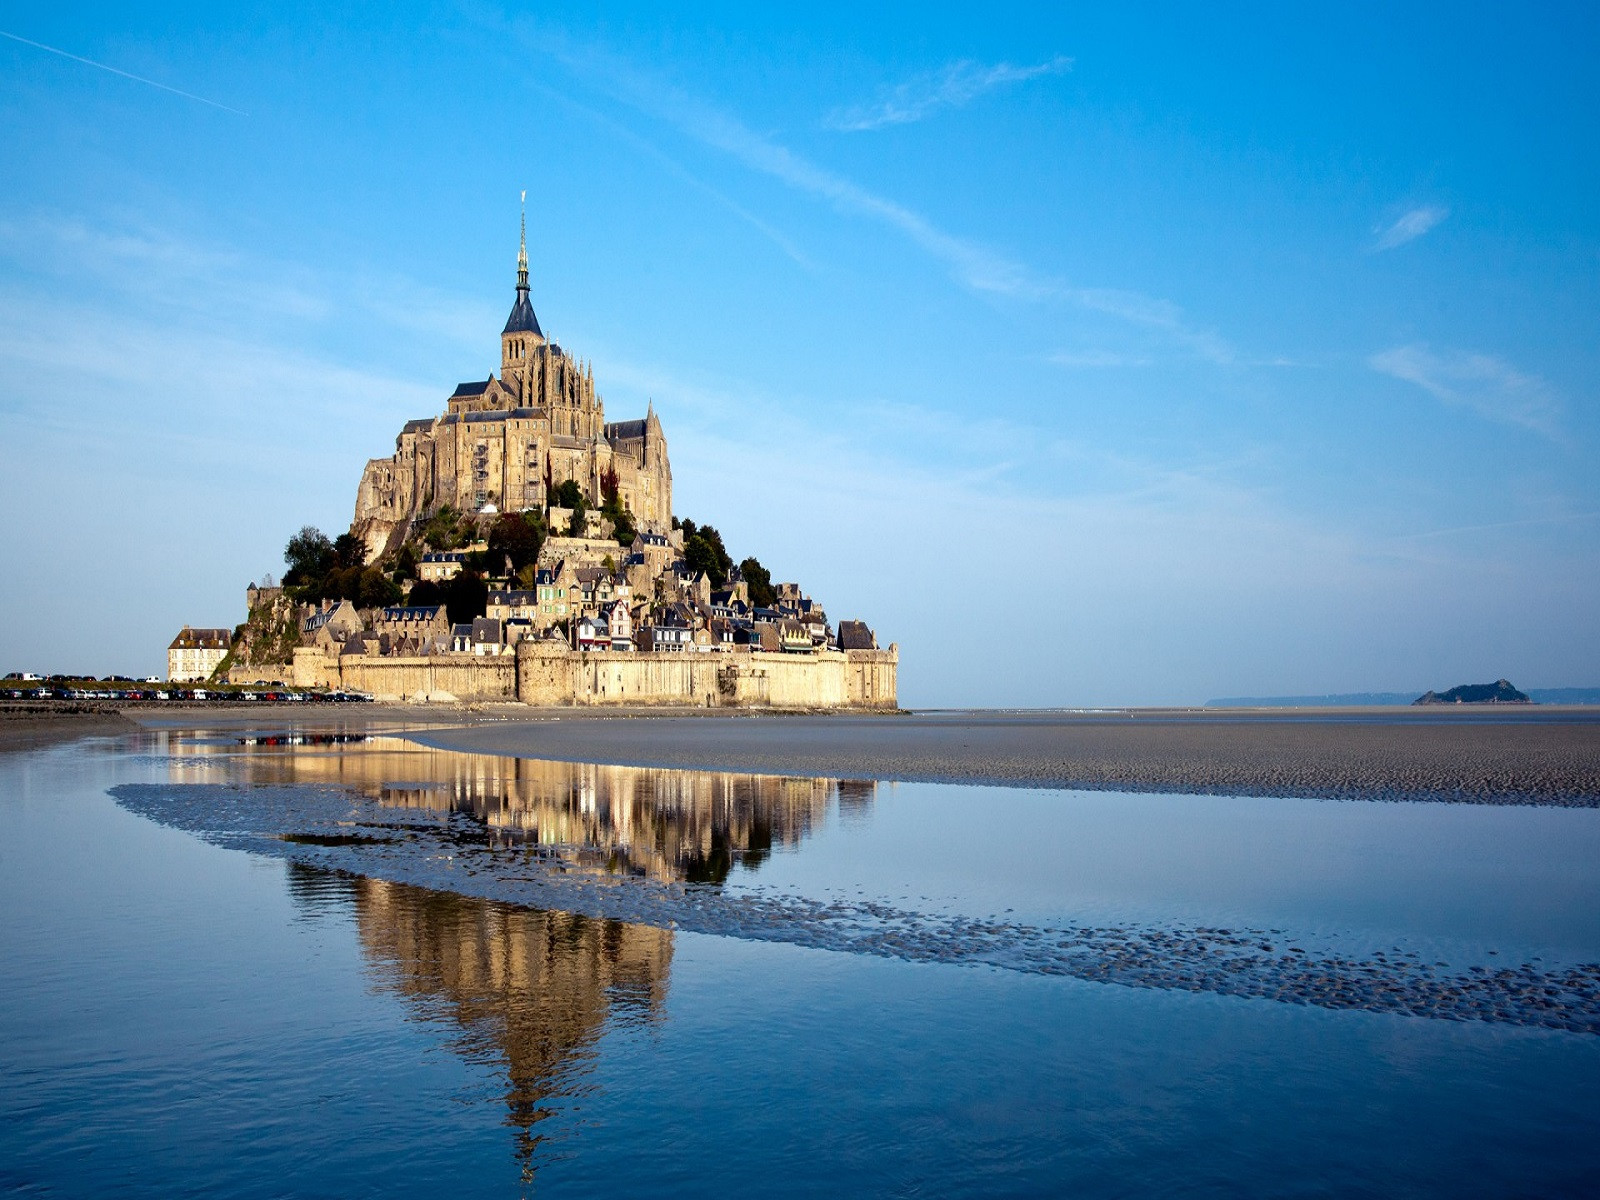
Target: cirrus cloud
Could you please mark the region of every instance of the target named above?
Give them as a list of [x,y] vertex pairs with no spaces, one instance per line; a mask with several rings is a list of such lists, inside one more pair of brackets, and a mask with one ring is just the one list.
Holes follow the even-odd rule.
[[1058,55],[1044,62],[1021,66],[1009,63],[984,64],[968,60],[960,60],[933,71],[920,74],[891,88],[871,105],[837,109],[827,119],[826,124],[833,129],[848,132],[867,131],[919,121],[942,109],[962,107],[990,90],[1065,72],[1072,68],[1073,59]]
[[1472,352],[1436,352],[1426,345],[1412,344],[1395,347],[1372,356],[1368,364],[1379,372],[1413,384],[1447,404],[1468,408],[1488,419],[1521,427],[1555,438],[1561,405],[1557,396],[1545,379],[1518,370],[1495,356]]
[[1388,224],[1380,224],[1372,230],[1376,236],[1375,250],[1384,251],[1396,248],[1423,236],[1448,218],[1451,210],[1442,206],[1421,206],[1409,210]]

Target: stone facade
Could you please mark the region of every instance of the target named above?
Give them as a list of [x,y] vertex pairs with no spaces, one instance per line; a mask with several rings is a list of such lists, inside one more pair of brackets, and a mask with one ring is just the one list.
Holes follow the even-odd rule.
[[173,682],[203,682],[209,679],[228,654],[232,635],[230,630],[215,628],[198,628],[185,626],[168,646],[168,681]]
[[416,519],[444,504],[464,512],[545,510],[553,489],[572,479],[593,507],[601,505],[604,484],[612,478],[638,529],[665,532],[671,527],[671,472],[662,425],[651,407],[643,419],[608,423],[591,365],[579,362],[544,336],[530,304],[525,233],[519,259],[516,301],[502,333],[500,375],[458,385],[441,416],[409,421],[398,434],[394,456],[368,461],[359,488],[352,531],[365,541],[371,562],[396,545]]
[[560,642],[525,640],[517,643],[514,656],[483,658],[468,654],[437,654],[424,657],[394,657],[360,654],[330,655],[313,646],[295,650],[293,672],[295,685],[335,687],[359,691],[384,701],[515,701],[536,706],[666,706],[892,710],[896,707],[898,650],[828,650],[808,655],[753,652],[706,654],[685,653],[573,652]]

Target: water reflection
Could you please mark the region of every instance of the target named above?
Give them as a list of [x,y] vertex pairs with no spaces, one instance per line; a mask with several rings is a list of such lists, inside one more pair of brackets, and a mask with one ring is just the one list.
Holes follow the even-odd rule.
[[[401,738],[379,737],[362,744],[331,747],[253,744],[227,747],[229,777],[251,783],[335,784],[356,790],[388,807],[468,814],[485,827],[492,841],[534,847],[568,869],[594,874],[636,876],[664,882],[722,883],[736,865],[754,871],[777,848],[793,849],[825,825],[831,807],[846,821],[864,820],[876,801],[875,781],[818,779],[556,762],[463,753],[421,746]],[[194,778],[186,764],[217,754],[218,747],[194,743],[172,746],[174,780]]]
[[288,866],[290,891],[307,912],[323,912],[333,904],[353,906],[362,949],[381,986],[418,1007],[427,1016],[459,1028],[451,1047],[472,1063],[491,1065],[505,1072],[507,1120],[517,1131],[517,1156],[526,1183],[549,1148],[538,1125],[582,1095],[600,1036],[609,1025],[657,1022],[662,1016],[673,950],[672,932],[649,926],[525,908],[369,878],[345,875],[293,863]]

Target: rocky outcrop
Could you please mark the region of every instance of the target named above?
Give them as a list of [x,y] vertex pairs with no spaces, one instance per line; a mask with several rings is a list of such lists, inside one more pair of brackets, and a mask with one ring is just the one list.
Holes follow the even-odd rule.
[[1429,691],[1414,701],[1413,705],[1456,704],[1532,704],[1529,696],[1516,688],[1507,680],[1501,679],[1492,684],[1460,685],[1441,693]]

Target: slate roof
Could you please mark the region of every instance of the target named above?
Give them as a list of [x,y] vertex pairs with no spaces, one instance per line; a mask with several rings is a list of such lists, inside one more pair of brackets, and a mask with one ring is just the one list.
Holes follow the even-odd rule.
[[231,641],[231,630],[215,628],[194,628],[185,626],[169,646],[169,649],[227,649]]
[[646,420],[640,419],[621,422],[609,423],[604,427],[605,436],[608,440],[631,439],[643,439],[646,435]]
[[402,621],[430,621],[435,619],[443,606],[391,606],[383,609],[382,618],[385,622]]
[[863,621],[846,620],[839,623],[837,642],[840,650],[872,650],[877,648],[874,636],[869,628]]
[[531,305],[527,287],[518,286],[517,291],[517,299],[502,333],[527,332],[534,333],[542,338],[543,334]]
[[492,375],[483,382],[466,382],[459,384],[451,398],[483,395],[493,378]]

